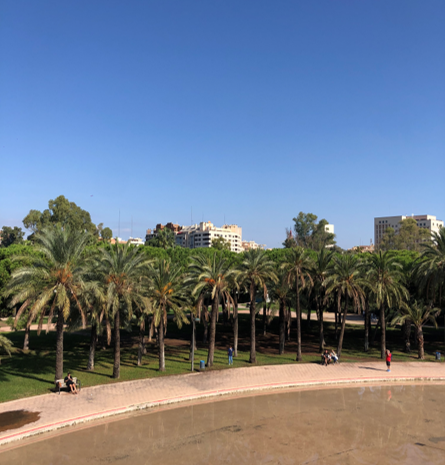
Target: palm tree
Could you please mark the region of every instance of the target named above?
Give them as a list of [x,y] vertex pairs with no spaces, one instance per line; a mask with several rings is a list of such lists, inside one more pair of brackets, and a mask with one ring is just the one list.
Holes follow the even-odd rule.
[[432,243],[422,243],[421,246],[423,249],[421,256],[413,271],[418,281],[420,288],[425,289],[426,298],[437,303],[439,307],[442,307],[443,290],[445,282],[445,228],[441,228],[438,232],[433,232],[432,237]]
[[150,275],[150,286],[148,290],[148,296],[151,302],[154,316],[154,324],[158,329],[159,353],[159,371],[165,371],[165,358],[164,339],[167,323],[167,314],[170,309],[174,312],[174,321],[180,329],[183,323],[189,323],[182,308],[186,301],[186,296],[184,292],[184,278],[180,266],[171,263],[165,260],[158,260],[152,268]]
[[258,249],[252,249],[245,252],[244,259],[240,266],[240,274],[239,281],[249,287],[250,303],[251,342],[249,363],[256,363],[255,321],[256,309],[255,310],[257,288],[262,288],[265,301],[267,296],[267,289],[266,282],[271,281],[276,282],[278,279],[274,270],[274,264],[267,256],[264,250]]
[[143,309],[148,307],[148,303],[144,297],[144,292],[148,275],[150,260],[135,247],[127,243],[125,244],[117,243],[106,249],[101,247],[100,255],[95,262],[95,268],[100,280],[96,282],[98,292],[103,286],[103,294],[106,299],[106,310],[110,317],[114,318],[114,353],[113,378],[120,378],[120,332],[121,322],[126,316],[129,321],[133,314],[133,307]]
[[233,356],[236,357],[238,356],[238,347],[239,327],[238,304],[238,297],[240,290],[240,284],[238,278],[238,274],[235,269],[235,273],[231,274],[229,278],[229,288],[232,296],[233,304],[233,321],[232,325],[233,329]]
[[[3,335],[0,334],[0,348],[10,356],[11,356],[11,352],[13,345],[11,341]],[[1,364],[1,357],[0,359],[0,366]]]
[[216,323],[219,311],[219,303],[221,298],[232,304],[233,301],[230,295],[230,286],[232,279],[236,274],[235,269],[229,265],[221,253],[215,252],[212,257],[207,257],[203,254],[199,254],[192,258],[189,268],[189,281],[195,285],[192,293],[196,296],[206,292],[211,292],[212,306],[210,328],[210,335],[209,348],[207,362],[208,367],[213,366],[216,334]]
[[[326,293],[329,294],[336,291],[337,295],[338,312],[341,319],[341,327],[337,350],[338,357],[340,357],[343,343],[349,302],[351,300],[355,311],[359,311],[364,305],[364,287],[366,282],[362,277],[360,271],[360,263],[355,255],[348,254],[339,256],[334,258],[332,267],[329,276],[326,280]],[[341,297],[344,296],[344,306],[343,317],[341,318]]]
[[309,272],[311,268],[311,261],[307,252],[301,247],[296,247],[291,249],[289,253],[288,260],[281,265],[287,272],[288,281],[290,285],[294,284],[295,288],[295,299],[297,319],[297,354],[296,361],[302,361],[301,344],[301,315],[300,296],[301,288],[305,288],[307,279],[309,283],[313,284],[312,278]]
[[411,306],[407,306],[392,320],[391,325],[399,324],[403,324],[407,321],[411,323],[415,326],[418,343],[418,359],[424,359],[424,346],[423,325],[428,321],[432,322],[437,329],[437,323],[435,319],[442,311],[438,308],[432,308],[422,303],[418,303],[415,301]]
[[384,252],[380,251],[371,255],[369,262],[370,269],[367,275],[375,302],[380,311],[381,339],[381,358],[384,359],[386,352],[386,321],[385,310],[394,307],[398,307],[409,297],[409,293],[402,283],[403,279],[403,275],[402,266],[397,261],[390,251]]
[[326,303],[326,279],[330,270],[330,266],[334,253],[323,247],[318,253],[310,269],[310,273],[313,279],[315,296],[315,301],[317,308],[317,315],[319,323],[319,351],[322,352],[325,344],[324,337],[323,318],[324,320],[324,311]]
[[287,303],[288,298],[290,291],[287,278],[287,272],[278,269],[277,273],[278,281],[269,290],[269,294],[272,301],[278,301],[279,307],[279,355],[284,354],[285,340],[285,314]]
[[[70,314],[72,306],[76,305],[81,315],[83,327],[86,323],[86,314],[79,300],[84,286],[83,278],[86,258],[83,251],[91,238],[91,234],[57,226],[56,226],[36,233],[34,238],[36,251],[41,252],[41,256],[27,256],[29,265],[18,269],[13,272],[5,294],[13,297],[10,304],[24,303],[29,299],[34,299],[30,312],[30,322],[40,313],[39,330],[42,326],[44,313],[49,309],[48,322],[48,328],[56,310],[58,315],[56,329],[57,333],[56,342],[56,361],[55,376],[56,380],[63,378],[63,338],[64,324]],[[25,307],[22,306],[16,315],[16,323]],[[17,256],[14,260],[20,261],[24,258]]]

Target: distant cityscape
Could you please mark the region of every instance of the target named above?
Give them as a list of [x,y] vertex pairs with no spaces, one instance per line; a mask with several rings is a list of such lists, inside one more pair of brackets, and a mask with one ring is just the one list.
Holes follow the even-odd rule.
[[[170,222],[165,224],[157,224],[154,229],[147,229],[145,239],[141,238],[129,238],[130,244],[142,245],[154,238],[158,235],[160,231],[167,229],[174,233],[175,237],[175,244],[179,246],[191,249],[198,248],[211,248],[213,239],[220,238],[225,239],[230,245],[230,250],[238,253],[252,249],[267,249],[265,244],[260,244],[253,240],[245,241],[242,238],[242,228],[235,224],[226,224],[220,227],[215,226],[212,222],[202,222],[189,226],[181,225]],[[419,215],[403,216],[405,215],[378,217],[374,217],[374,243],[366,244],[360,244],[349,249],[372,252],[375,248],[379,246],[386,229],[390,227],[398,234],[401,222],[406,219],[413,218],[419,228],[423,228],[428,230],[432,233],[437,232],[444,227],[444,222],[432,215],[425,214]],[[334,224],[327,224],[324,229],[330,233],[334,234]],[[126,242],[119,238],[119,241]]]
[[[135,237],[130,236],[128,240],[130,244],[137,245],[143,245],[157,236],[164,229],[170,230],[174,234],[175,240],[175,245],[190,249],[199,248],[211,248],[213,239],[222,238],[230,245],[230,250],[234,252],[239,253],[252,249],[267,249],[265,244],[260,244],[253,240],[246,241],[242,239],[242,228],[235,224],[226,224],[219,227],[215,226],[212,222],[207,221],[187,226],[169,222],[164,225],[160,223],[153,229],[147,229],[145,238]],[[352,247],[348,250],[358,250],[371,252],[380,246],[383,236],[388,228],[392,228],[396,235],[399,233],[402,221],[408,219],[414,219],[418,227],[429,230],[432,233],[437,232],[444,227],[444,221],[438,219],[432,215],[424,214],[407,216],[403,215],[379,217],[374,217],[374,242],[371,240],[370,244],[360,244]],[[110,239],[111,244],[120,243],[126,243],[127,241],[119,237]],[[328,224],[324,226],[326,232],[334,234],[334,224]],[[0,245],[2,237],[2,232],[0,229]]]

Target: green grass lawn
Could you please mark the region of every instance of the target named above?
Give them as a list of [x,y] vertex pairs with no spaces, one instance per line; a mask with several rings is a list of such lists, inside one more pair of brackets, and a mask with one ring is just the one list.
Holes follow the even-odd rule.
[[[15,347],[12,357],[2,355],[2,362],[0,366],[0,402],[47,393],[54,389],[55,348],[56,332],[42,333],[38,337],[36,331],[32,331],[30,337],[30,351],[24,353],[21,349],[24,331],[7,333]],[[147,344],[147,353],[143,358],[143,366],[137,366],[137,328],[132,333],[122,330],[121,381],[186,373],[190,372],[189,349],[190,326],[184,326],[180,331],[169,321],[166,342],[166,371],[162,373],[158,371],[158,357],[157,348],[154,343]],[[113,347],[103,348],[100,344],[96,356],[95,371],[86,371],[89,347],[89,334],[87,330],[82,332],[70,333],[66,332],[64,339],[64,372],[70,371],[81,380],[83,387],[116,382],[111,376],[113,367]],[[262,335],[261,315],[257,322],[257,359],[259,365],[276,364],[294,364],[296,352],[295,329],[291,331],[291,341],[287,342],[285,355],[278,355],[278,319],[273,319],[266,336]],[[341,362],[380,361],[379,338],[367,354],[363,350],[363,327],[347,324]],[[232,327],[219,320],[217,331],[217,347],[215,355],[215,363],[211,370],[228,369],[226,350],[232,343]],[[307,323],[303,320],[303,363],[319,363],[320,357],[318,350],[318,323],[313,321],[310,329],[305,328]],[[238,357],[234,359],[234,367],[249,367],[249,316],[245,314],[240,316],[240,336]],[[403,353],[400,329],[388,329],[387,336],[388,346],[393,353],[393,364],[402,361],[417,361],[417,352],[413,351],[410,355]],[[443,350],[443,329],[429,329],[425,330],[425,360],[433,362],[435,349]],[[195,369],[199,367],[199,360],[207,361],[207,350],[200,342],[203,330],[202,324],[197,324],[197,344],[199,349],[195,353]],[[336,348],[333,324],[325,323],[325,338],[329,348]]]

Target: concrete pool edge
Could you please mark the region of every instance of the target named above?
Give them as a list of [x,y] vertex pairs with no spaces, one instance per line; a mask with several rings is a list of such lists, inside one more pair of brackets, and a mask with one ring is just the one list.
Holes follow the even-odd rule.
[[284,389],[301,389],[326,387],[345,386],[363,384],[390,384],[406,382],[412,383],[419,382],[425,383],[430,382],[445,382],[445,377],[437,376],[404,376],[390,377],[339,378],[328,380],[314,380],[263,384],[206,391],[191,395],[176,396],[119,407],[81,416],[76,417],[36,427],[20,432],[0,437],[0,447],[18,441],[26,439],[42,434],[59,430],[64,428],[95,421],[115,416],[157,407],[187,402],[199,401],[221,396],[242,394],[253,392],[270,391]]

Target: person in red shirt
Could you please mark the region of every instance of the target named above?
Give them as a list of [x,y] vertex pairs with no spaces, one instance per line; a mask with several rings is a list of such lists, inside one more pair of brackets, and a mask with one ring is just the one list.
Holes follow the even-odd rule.
[[389,349],[387,349],[386,352],[386,358],[387,372],[390,372],[390,366],[392,355]]

